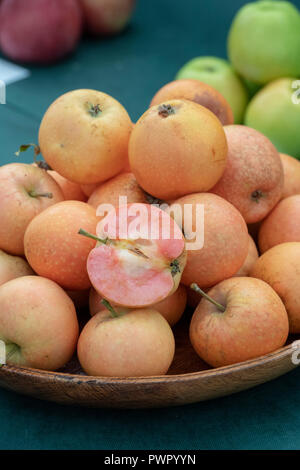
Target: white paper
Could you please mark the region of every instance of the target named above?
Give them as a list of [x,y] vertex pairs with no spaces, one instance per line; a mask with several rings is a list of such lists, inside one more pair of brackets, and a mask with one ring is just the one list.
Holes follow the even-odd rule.
[[0,81],[4,82],[7,85],[15,82],[29,77],[30,75],[30,71],[20,66],[2,59],[0,59]]

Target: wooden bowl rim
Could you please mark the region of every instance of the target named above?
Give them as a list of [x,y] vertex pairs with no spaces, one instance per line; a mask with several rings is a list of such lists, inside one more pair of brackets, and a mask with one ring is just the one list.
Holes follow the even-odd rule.
[[159,384],[164,383],[183,382],[192,382],[198,378],[203,378],[212,377],[216,375],[226,375],[227,373],[251,369],[258,366],[268,364],[280,359],[284,359],[295,350],[291,343],[275,351],[262,356],[245,361],[222,367],[181,374],[141,377],[121,377],[91,376],[85,375],[51,371],[24,367],[20,367],[5,365],[0,368],[0,378],[1,376],[1,371],[21,376],[36,376],[42,381],[53,379],[63,383],[70,383],[70,381],[92,385],[117,384],[127,385],[131,384],[144,385],[156,383]]

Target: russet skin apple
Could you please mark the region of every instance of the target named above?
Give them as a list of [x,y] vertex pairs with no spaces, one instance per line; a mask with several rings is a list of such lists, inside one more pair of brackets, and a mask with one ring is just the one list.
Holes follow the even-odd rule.
[[9,281],[19,277],[30,276],[34,275],[33,271],[26,260],[21,257],[10,255],[1,250],[0,251],[0,286],[5,283]]
[[192,101],[205,107],[215,114],[222,124],[223,125],[229,125],[234,123],[234,116],[229,104],[222,94],[211,86],[200,81],[201,80],[184,79],[176,80],[165,85],[156,93],[151,102],[150,106],[158,105],[166,101],[176,99],[183,99]]
[[258,241],[261,254],[262,253],[277,245],[288,242],[300,242],[300,193],[281,200],[269,215],[262,223],[259,232]]
[[146,194],[138,184],[135,177],[132,173],[122,173],[102,184],[95,189],[88,200],[89,204],[96,209],[102,204],[109,204],[116,208],[119,204],[119,197],[122,196],[127,198],[127,203],[146,203],[148,202]]
[[280,77],[299,76],[300,72],[299,58],[300,54],[300,17],[299,10],[291,2],[268,0],[248,3],[239,10],[232,23],[228,39],[228,56],[235,69],[241,76],[258,84],[265,84]]
[[252,268],[256,261],[259,257],[259,254],[255,243],[252,237],[249,234],[249,241],[248,254],[242,266],[234,275],[234,277],[244,277],[248,276]]
[[0,287],[0,339],[6,343],[6,364],[48,370],[56,370],[65,365],[71,358],[76,348],[79,330],[75,308],[72,301],[60,287],[50,280],[36,276],[27,276],[9,281]]
[[68,180],[56,172],[51,170],[47,172],[57,183],[60,187],[63,193],[65,201],[66,200],[76,200],[84,202],[86,202],[88,198],[82,190],[80,185],[76,183],[74,183]]
[[77,0],[25,0],[3,0],[0,6],[1,23],[0,36],[0,47],[3,53],[11,59],[15,61],[42,64],[48,64],[56,61],[62,58],[74,50],[80,38],[82,29],[82,13]]
[[204,56],[202,57],[196,57],[185,64],[179,71],[176,76],[176,80],[187,79],[195,79],[205,83],[211,86],[220,92],[228,102],[233,112],[235,125],[243,122],[244,115],[249,99],[247,88],[228,61],[217,57]]
[[129,161],[131,169],[141,187],[148,193],[161,200],[171,200],[187,194],[207,191],[213,187],[221,177],[225,169],[227,160],[227,142],[223,127],[217,117],[206,108],[191,101],[185,100],[171,100],[149,108],[138,121],[134,127],[129,142]]
[[87,269],[91,283],[101,297],[116,305],[132,308],[141,308],[151,306],[163,300],[174,293],[177,289],[186,263],[185,241],[181,230],[171,217],[165,212],[153,205],[138,203],[118,206],[115,210],[111,210],[97,225],[97,238],[82,228],[79,233],[98,241],[97,246],[88,254]]
[[86,266],[88,255],[95,245],[95,241],[86,238],[79,235],[78,232],[82,224],[92,233],[96,232],[97,219],[95,209],[90,206],[86,203],[78,201],[65,201],[52,207],[35,217],[29,225],[26,231],[24,239],[25,253],[27,260],[36,273],[53,280],[65,289],[70,290],[87,290],[91,285],[88,275]]
[[[179,285],[178,289],[172,294],[165,299],[158,303],[151,306],[151,308],[159,312],[168,322],[170,326],[174,326],[180,319],[184,313],[187,301],[187,290],[185,286]],[[93,287],[90,291],[89,299],[89,303],[90,313],[93,316],[106,308],[102,302],[102,298]]]
[[173,333],[167,321],[153,308],[133,310],[128,313],[122,313],[122,309],[113,310],[114,314],[107,310],[97,313],[85,326],[79,338],[77,352],[81,366],[88,375],[99,376],[125,377],[153,376],[166,374],[173,360],[175,349],[175,342]]
[[202,359],[213,367],[221,367],[245,361],[273,352],[284,345],[288,337],[289,327],[287,312],[281,299],[268,284],[260,280],[247,277],[240,277],[226,280],[217,285],[208,292],[209,297],[219,304],[219,308],[207,299],[202,299],[195,311],[190,326],[190,339],[195,350]]
[[64,200],[63,194],[57,183],[43,170],[32,165],[16,163],[5,165],[0,168],[0,217],[1,221],[0,228],[0,249],[15,255],[24,255],[24,235],[27,227],[33,218],[38,214],[47,208],[55,204]]
[[86,29],[91,34],[97,36],[111,36],[120,33],[127,25],[133,13],[136,2],[136,0],[79,0],[83,11]]
[[89,184],[100,183],[120,173],[128,162],[128,143],[132,128],[132,123],[126,110],[119,102],[110,96],[99,91],[82,89],[69,92],[61,96],[49,107],[42,120],[39,132],[39,142],[42,155],[50,167],[69,180],[81,184]]
[[211,191],[227,200],[237,208],[248,224],[258,222],[264,218],[273,208],[282,197],[284,178],[283,168],[279,154],[271,141],[256,130],[243,126],[227,126],[224,128],[228,144],[228,159],[226,168],[224,174]]
[[[181,282],[187,286],[195,282],[204,289],[213,286],[219,282],[234,275],[242,266],[248,254],[249,241],[249,237],[246,223],[241,215],[235,207],[224,199],[214,194],[208,193],[200,193],[187,196],[176,200],[170,207],[168,211],[175,221],[182,226],[186,239],[190,243],[195,242],[192,233],[203,229],[203,226],[197,227],[196,209],[198,205],[204,207],[204,232],[203,245],[195,246],[196,249],[187,249],[187,262],[182,277]],[[192,210],[188,214],[184,214],[184,206],[191,206]],[[181,220],[182,210],[184,215],[183,224]]]
[[295,194],[300,194],[300,161],[288,155],[284,154],[280,154],[281,160],[283,165],[284,175],[284,185],[282,198],[286,198]]
[[262,280],[268,283],[277,293],[281,298],[286,308],[288,314],[290,327],[290,333],[300,333],[300,301],[299,296],[300,274],[299,268],[300,264],[300,242],[290,242],[275,246],[267,251],[257,260],[250,273],[251,276]]

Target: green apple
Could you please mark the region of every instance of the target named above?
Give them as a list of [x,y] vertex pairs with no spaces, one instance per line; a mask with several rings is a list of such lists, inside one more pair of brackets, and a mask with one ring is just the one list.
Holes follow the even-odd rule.
[[233,69],[229,62],[223,59],[215,57],[204,57],[195,58],[186,63],[179,71],[176,76],[176,79],[197,79],[213,87],[221,93],[226,98],[230,105],[234,114],[235,122],[237,124],[242,123],[244,114],[249,99],[247,89]]
[[245,119],[245,124],[261,132],[269,138],[277,148],[280,153],[284,153],[300,159],[300,80],[289,78],[282,78],[268,84],[257,93],[250,103],[247,109]]
[[245,78],[255,83],[264,84],[282,77],[291,77],[300,75],[300,12],[291,2],[274,0],[265,0],[247,4],[240,9],[233,21],[228,38],[228,56],[236,71]]

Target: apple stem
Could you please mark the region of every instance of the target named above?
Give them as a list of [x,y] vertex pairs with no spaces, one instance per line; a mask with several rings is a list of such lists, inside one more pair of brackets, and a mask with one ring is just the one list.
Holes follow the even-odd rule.
[[35,198],[43,197],[51,199],[53,198],[53,194],[51,193],[36,193],[33,189],[32,191],[28,192],[29,196]]
[[97,241],[105,245],[107,244],[108,239],[102,240],[104,239],[101,239],[96,236],[91,234],[83,229],[80,229],[78,233],[79,234]]
[[102,298],[101,302],[107,309],[112,314],[110,315],[114,318],[117,318],[119,315],[118,314],[112,306],[107,300],[103,299]]
[[217,302],[213,299],[207,294],[195,283],[194,283],[190,285],[190,288],[196,292],[209,301],[217,307],[220,311],[225,312],[226,310],[226,308],[221,304]]
[[40,154],[40,147],[37,145],[33,143],[29,143],[31,144],[25,144],[20,146],[18,151],[16,152],[15,153],[16,156],[19,156],[21,152],[22,153],[26,151],[31,147],[33,147],[34,151],[34,156],[36,160],[36,156]]

